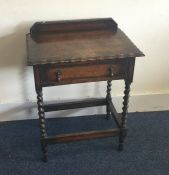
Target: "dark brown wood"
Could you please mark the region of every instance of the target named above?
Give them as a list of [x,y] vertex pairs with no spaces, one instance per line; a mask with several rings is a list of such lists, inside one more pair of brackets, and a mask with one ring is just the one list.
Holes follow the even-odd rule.
[[40,41],[45,40],[46,42],[46,38],[45,37],[49,38],[49,35],[57,35],[63,33],[83,31],[88,31],[107,30],[116,31],[117,29],[117,24],[113,19],[109,18],[105,18],[103,19],[94,19],[80,20],[54,21],[41,22],[37,22],[30,28],[31,37],[37,41]]
[[[30,34],[27,34],[27,45],[28,59],[27,64],[34,67],[35,88],[37,93],[37,99],[40,125],[42,150],[44,155],[44,160],[47,161],[47,144],[75,141],[113,136],[119,136],[119,150],[123,150],[123,145],[124,139],[127,133],[126,127],[129,92],[130,90],[130,85],[133,80],[135,57],[145,56],[118,27],[117,23],[109,17],[104,19],[97,19],[50,22],[39,22],[34,24],[31,29]],[[79,133],[67,134],[50,137],[47,136],[45,120],[45,112],[87,107],[100,106],[106,105],[107,118],[113,116],[118,128],[99,131],[91,131]],[[85,100],[81,101],[61,103],[57,104],[43,104],[42,89],[44,87],[76,83],[95,82],[98,81],[107,81],[107,93],[106,98],[100,99]],[[122,114],[118,114],[113,104],[111,96],[111,84],[112,80],[119,80],[124,78],[125,82],[124,101],[123,103]]]
[[128,72],[128,81],[131,83],[133,81],[134,71],[135,62],[135,58],[134,58],[129,61]]
[[[114,32],[114,25],[107,24],[107,19],[101,19],[91,24],[92,28],[95,28],[95,30],[90,30],[90,27],[83,28],[87,23],[91,23],[87,19],[83,25],[83,21],[79,21],[75,23],[73,22],[62,22],[62,27],[57,23],[42,23],[40,29],[37,29],[36,36],[40,36],[38,41],[31,38],[30,34],[27,35],[28,61],[28,65],[44,64],[49,63],[55,63],[76,62],[96,60],[98,61],[108,59],[112,60],[113,59],[122,59],[128,57],[130,58],[142,56],[144,55],[129,39],[118,27]],[[73,28],[73,32],[67,32],[67,30],[72,30],[67,27]],[[41,33],[42,28],[44,28],[46,34]],[[113,23],[113,20],[108,19],[108,23]],[[79,30],[79,25],[84,31]],[[63,28],[63,32],[59,32],[56,30],[62,30]],[[39,30],[39,35],[37,34]],[[50,33],[52,30],[52,34]],[[36,23],[35,26],[36,29]]]
[[53,111],[64,110],[69,109],[82,108],[87,107],[102,106],[106,105],[106,99],[104,98],[100,99],[89,99],[78,101],[71,102],[67,102],[56,104],[45,104],[44,107],[44,111],[47,112]]
[[115,121],[118,127],[121,127],[122,122],[121,119],[121,114],[118,114],[112,102],[113,101],[109,101],[108,105],[109,107],[110,112],[114,118]]
[[109,119],[110,119],[111,115],[111,112],[110,105],[109,105],[112,100],[111,93],[111,80],[108,80],[107,83],[107,89],[106,102],[106,111],[107,113],[106,118]]
[[120,76],[116,76],[115,78],[105,77],[99,78],[101,77],[91,78],[84,78],[74,79],[70,79],[65,81],[55,82],[43,82],[43,87],[56,86],[61,85],[74,84],[79,83],[94,82],[102,81],[113,80],[119,80],[124,78]]
[[36,93],[39,89],[41,92],[42,88],[42,82],[40,76],[41,73],[40,72],[41,68],[40,70],[39,66],[35,66],[37,65],[33,66],[34,75],[35,85]]
[[121,79],[125,77],[125,75],[127,68],[128,64],[128,60],[127,59],[122,61],[117,60],[112,62],[104,63],[95,62],[83,64],[75,64],[71,66],[66,66],[70,63],[64,63],[66,64],[60,66],[56,64],[54,66],[53,64],[47,65],[43,65],[43,67],[41,67],[41,77],[42,85],[44,86],[59,85],[74,83],[89,82],[99,81],[103,81],[109,79],[113,80],[117,79]]
[[[47,136],[46,128],[45,115],[43,105],[43,100],[42,89],[38,89],[40,90],[37,90],[37,97],[38,111],[39,117],[40,127],[41,139],[45,139]],[[47,143],[41,142],[41,144],[43,155],[44,156],[43,159],[46,163],[47,159],[47,154],[48,156],[47,147]]]
[[44,139],[42,139],[42,142],[51,144],[58,143],[69,142],[74,141],[78,141],[92,139],[107,137],[118,136],[120,132],[120,129],[116,128],[115,129],[111,129],[95,131],[91,131],[78,133],[67,134],[57,135],[59,136],[48,137]]
[[124,98],[122,110],[121,125],[120,129],[119,144],[119,150],[121,151],[123,150],[123,146],[124,138],[126,137],[126,133],[125,130],[126,132],[127,117],[128,107],[129,99],[130,87],[130,83],[129,81],[125,81],[125,86],[124,95],[123,100]]

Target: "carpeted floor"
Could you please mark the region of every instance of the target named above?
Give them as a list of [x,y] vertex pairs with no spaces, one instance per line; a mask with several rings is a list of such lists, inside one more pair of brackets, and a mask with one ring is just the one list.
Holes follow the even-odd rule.
[[[0,123],[0,175],[114,175],[169,175],[169,111],[164,112],[134,113],[128,115],[128,127],[129,129],[128,136],[125,142],[125,149],[122,153],[117,151],[118,142],[118,138],[108,138],[86,141],[74,142],[67,144],[49,145],[49,160],[46,164],[40,160],[41,156],[41,151],[39,141],[39,135],[38,120],[3,122]],[[73,132],[85,130],[109,128],[115,125],[114,124],[113,120],[105,120],[103,116],[87,116],[85,117],[58,119],[48,119],[47,121],[49,130],[48,134],[65,133],[70,131]]]

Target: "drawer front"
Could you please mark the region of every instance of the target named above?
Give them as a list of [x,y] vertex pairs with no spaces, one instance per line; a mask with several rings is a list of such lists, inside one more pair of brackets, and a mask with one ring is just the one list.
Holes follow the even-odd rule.
[[106,64],[86,65],[77,65],[69,67],[59,66],[53,66],[43,69],[43,73],[42,78],[43,83],[47,85],[52,83],[59,84],[74,83],[83,82],[97,81],[108,79],[120,79],[120,77],[123,77],[125,73],[126,63],[122,62],[118,62],[120,63]]

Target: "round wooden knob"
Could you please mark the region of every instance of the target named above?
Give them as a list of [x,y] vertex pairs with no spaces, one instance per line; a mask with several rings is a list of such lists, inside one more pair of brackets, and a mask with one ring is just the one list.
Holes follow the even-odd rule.
[[59,69],[56,73],[56,80],[59,81],[61,80],[61,74],[62,74],[60,70]]

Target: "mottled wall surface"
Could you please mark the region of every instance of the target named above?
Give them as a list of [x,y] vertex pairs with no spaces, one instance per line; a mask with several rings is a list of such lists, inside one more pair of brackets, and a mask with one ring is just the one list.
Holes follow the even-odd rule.
[[[32,69],[24,66],[26,61],[26,55],[25,34],[28,33],[31,26],[35,21],[74,19],[88,18],[111,17],[119,24],[119,26],[146,55],[146,57],[138,58],[136,62],[134,81],[132,85],[132,95],[147,94],[164,94],[169,92],[169,37],[168,33],[169,29],[169,4],[168,0],[128,0],[124,1],[106,0],[102,1],[94,0],[87,0],[83,1],[75,0],[50,1],[42,0],[38,0],[34,1],[30,0],[0,0],[0,81],[0,104],[21,103],[29,101],[34,102],[36,98],[34,90],[34,85]],[[59,99],[75,99],[84,97],[103,96],[105,95],[105,89],[106,85],[103,83],[95,83],[57,87],[45,89],[44,94],[48,100]],[[123,82],[119,81],[114,81],[112,88],[112,95],[117,96],[121,95],[123,91]]]

